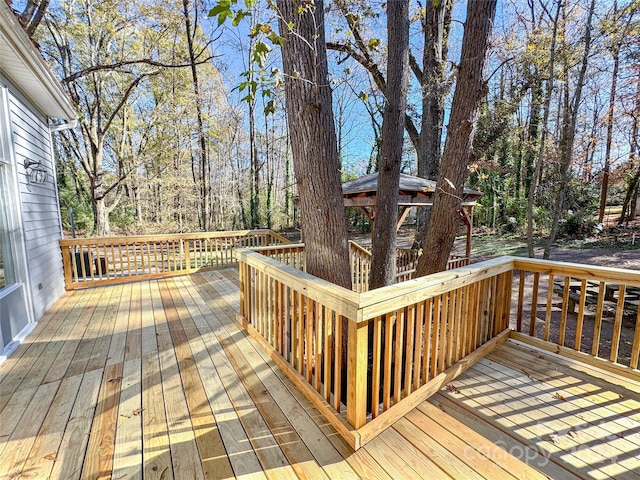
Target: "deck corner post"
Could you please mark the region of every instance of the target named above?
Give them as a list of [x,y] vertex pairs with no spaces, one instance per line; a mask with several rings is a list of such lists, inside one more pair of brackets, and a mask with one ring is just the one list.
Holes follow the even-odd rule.
[[239,310],[239,314],[246,319],[248,311],[245,304],[248,297],[247,298],[246,291],[247,293],[246,285],[247,277],[245,273],[247,265],[241,260],[238,261],[239,279],[239,291],[240,295]]
[[63,270],[64,274],[65,290],[70,291],[72,288],[72,274],[71,255],[73,255],[73,250],[69,247],[65,247],[61,245],[62,258],[63,262]]
[[368,358],[368,322],[362,322],[358,323],[350,318],[348,329],[347,383],[347,421],[353,428],[357,429],[361,427],[366,423],[367,409],[367,380]]

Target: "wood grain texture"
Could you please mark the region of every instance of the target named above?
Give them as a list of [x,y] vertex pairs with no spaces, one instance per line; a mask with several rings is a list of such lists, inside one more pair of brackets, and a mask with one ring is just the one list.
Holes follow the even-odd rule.
[[[507,340],[488,352],[476,351],[475,362],[455,378],[436,373],[430,400],[417,400],[400,414],[394,400],[399,388],[404,402],[408,382],[413,394],[422,395],[422,376],[430,373],[431,347],[439,360],[441,331],[445,345],[456,347],[444,356],[444,366],[500,325],[501,307],[482,313],[484,294],[504,291],[503,277],[447,295],[447,306],[429,299],[407,309],[395,310],[392,328],[387,331],[386,315],[378,320],[380,358],[388,344],[392,365],[401,365],[402,374],[389,376],[390,410],[382,412],[359,433],[366,442],[369,432],[372,439],[355,453],[322,414],[328,408],[326,382],[336,385],[336,377],[322,373],[314,402],[305,397],[288,374],[306,383],[294,363],[285,374],[282,348],[283,330],[273,331],[269,352],[235,321],[240,307],[238,272],[221,270],[167,280],[110,286],[68,293],[45,318],[28,345],[4,373],[2,387],[11,387],[0,410],[0,471],[35,478],[98,478],[122,476],[152,478],[292,478],[494,478],[584,478],[589,471],[611,478],[637,478],[640,443],[640,379],[637,371],[579,355],[570,345],[556,355],[557,345]],[[539,433],[525,422],[549,422],[549,431],[576,428],[579,436],[561,435],[560,446],[588,448],[593,462],[553,450],[549,462],[541,465]],[[325,339],[324,332],[339,336],[339,319],[329,308],[321,307],[320,360],[324,370],[337,360],[336,342]],[[302,294],[286,296],[279,285],[271,298],[281,325],[284,310],[307,313]],[[43,354],[59,366],[31,361],[32,354]],[[594,463],[607,456],[619,458],[616,464]],[[304,321],[290,329],[304,337]],[[517,451],[532,455],[525,463]],[[302,341],[283,352],[298,351]],[[344,428],[344,410],[338,415]],[[417,371],[421,380],[414,391]],[[311,329],[312,344],[318,331]],[[413,363],[420,349],[418,367]],[[508,334],[520,339],[529,335]]]

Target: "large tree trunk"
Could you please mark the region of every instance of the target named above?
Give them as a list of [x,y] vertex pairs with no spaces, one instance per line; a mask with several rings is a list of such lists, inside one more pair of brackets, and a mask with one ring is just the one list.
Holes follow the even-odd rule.
[[443,157],[441,162],[431,216],[425,239],[423,254],[419,258],[416,275],[420,276],[444,270],[458,230],[459,212],[461,206],[464,186],[468,173],[468,162],[470,157],[474,130],[478,109],[486,88],[483,76],[496,7],[496,0],[476,0],[468,3],[459,70]]
[[111,235],[110,225],[109,220],[109,215],[110,211],[105,204],[104,198],[95,198],[94,196],[92,203],[94,213],[95,223],[95,231],[98,237],[107,237]]
[[[324,26],[324,9],[322,1],[316,2],[314,7],[304,0],[278,0],[277,5],[282,15],[279,21],[280,34],[285,40],[282,50],[284,73],[286,77],[285,94],[294,167],[298,190],[302,229],[304,234],[307,272],[346,288],[351,288],[350,270],[348,258],[348,242],[340,178],[340,166],[337,153],[335,126],[333,117],[331,89],[329,85]],[[296,13],[299,7],[302,13]]]
[[387,34],[388,38],[387,83],[382,131],[382,144],[378,182],[375,223],[373,240],[370,290],[395,283],[396,265],[396,241],[397,235],[399,179],[402,156],[404,131],[403,120],[406,109],[406,92],[408,84],[408,67],[409,55],[408,35],[409,29],[408,0],[387,1]]
[[[417,165],[417,173],[419,177],[436,180],[440,164],[441,148],[445,101],[448,91],[445,66],[449,28],[451,20],[452,0],[444,0],[439,2],[427,1],[425,5],[425,18],[423,26],[424,40],[423,66],[421,83],[422,95],[422,106],[421,129],[418,141],[419,147],[417,151],[418,158]],[[430,208],[418,208],[417,215],[417,224],[415,246],[422,247],[426,231],[425,227],[429,221]]]

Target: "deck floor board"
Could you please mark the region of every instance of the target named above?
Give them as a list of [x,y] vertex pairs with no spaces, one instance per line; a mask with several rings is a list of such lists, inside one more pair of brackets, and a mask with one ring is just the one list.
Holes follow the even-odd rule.
[[293,383],[235,321],[239,306],[237,269],[226,269],[185,276],[68,292],[54,305],[15,352],[0,365],[0,478],[143,478],[148,479],[215,478],[331,478],[418,479],[611,478],[640,479],[640,379],[626,378],[509,340],[358,451],[354,453]]

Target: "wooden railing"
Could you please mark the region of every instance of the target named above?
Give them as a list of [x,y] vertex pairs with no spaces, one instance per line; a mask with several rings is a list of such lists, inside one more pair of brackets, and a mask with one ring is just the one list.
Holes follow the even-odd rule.
[[260,247],[254,247],[253,250],[263,255],[276,260],[281,263],[288,265],[302,271],[306,271],[306,262],[304,244],[299,243],[297,244],[291,244]]
[[408,281],[368,292],[359,293],[338,287],[253,251],[238,250],[240,281],[240,321],[353,448],[358,448],[445,385],[502,341],[512,338],[636,379],[640,352],[640,314],[638,310],[640,272],[509,257],[504,257]]
[[468,367],[493,344],[507,338],[512,278],[512,260],[491,261],[450,272],[445,272],[360,294],[319,279],[252,250],[236,250],[239,261],[240,296],[240,320],[252,336],[256,338],[353,448],[358,448]]
[[[368,290],[371,265],[371,252],[354,242],[350,241],[349,246],[351,262],[352,284],[352,289],[360,294]],[[396,282],[399,283],[412,279],[415,273],[418,260],[421,252],[416,249],[396,249]],[[455,269],[469,264],[469,257],[457,255],[451,255],[447,265],[447,270]]]
[[287,239],[269,230],[247,230],[245,231],[211,232],[184,234],[68,239],[60,240],[64,270],[65,286],[67,290],[91,286],[193,273],[201,269],[221,267],[237,264],[233,253],[236,248],[255,247],[290,243]]
[[371,252],[353,241],[349,241],[350,264],[351,268],[352,290],[360,293],[368,290],[370,274],[371,260]]
[[[564,354],[586,360],[596,357],[636,369],[639,363],[640,349],[640,313],[638,307],[640,296],[640,272],[627,270],[548,261],[515,258],[513,267],[519,271],[515,330],[524,335],[517,338],[531,342],[527,337],[544,341],[533,343],[544,348],[554,345],[553,351],[560,351]],[[621,369],[604,363],[605,368]]]

